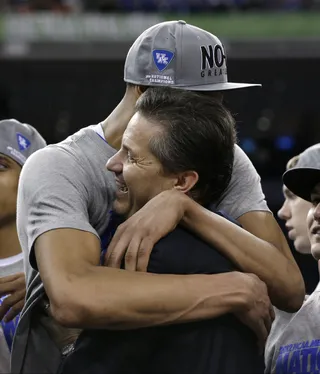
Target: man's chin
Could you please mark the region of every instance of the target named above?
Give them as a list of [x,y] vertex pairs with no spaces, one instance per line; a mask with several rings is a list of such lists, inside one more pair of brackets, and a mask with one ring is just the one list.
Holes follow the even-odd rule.
[[117,215],[126,217],[128,214],[129,209],[128,205],[120,202],[116,200],[113,204],[113,210]]
[[121,216],[125,219],[127,219],[134,215],[139,209],[138,210],[137,204],[130,204],[131,199],[130,201],[129,199],[124,201],[123,199],[116,199],[113,204],[113,210],[117,215]]
[[301,253],[302,254],[311,254],[311,246],[309,240],[303,240],[303,239],[298,237],[295,241],[294,239],[294,246],[297,252]]

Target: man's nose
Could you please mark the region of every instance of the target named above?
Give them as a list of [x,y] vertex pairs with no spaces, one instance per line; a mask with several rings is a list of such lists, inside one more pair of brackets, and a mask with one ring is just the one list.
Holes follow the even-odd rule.
[[110,158],[106,164],[106,167],[108,170],[118,174],[122,172],[123,166],[123,164],[119,153],[118,151],[115,155]]
[[313,215],[315,220],[319,222],[320,222],[320,202],[319,202],[314,209]]
[[282,206],[279,210],[277,214],[278,214],[278,216],[281,220],[285,220],[285,221],[289,219],[290,217],[290,212],[289,205],[287,200],[285,200]]

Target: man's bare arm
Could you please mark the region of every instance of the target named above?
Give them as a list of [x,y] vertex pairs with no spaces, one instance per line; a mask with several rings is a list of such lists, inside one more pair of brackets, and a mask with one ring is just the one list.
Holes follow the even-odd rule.
[[298,310],[302,304],[305,292],[303,279],[277,223],[271,214],[266,212],[249,212],[238,219],[243,228],[204,208],[184,194],[174,190],[170,190],[161,193],[151,200],[141,209],[119,227],[109,247],[106,259],[106,265],[119,268],[122,258],[125,258],[126,268],[130,270],[146,271],[150,254],[155,243],[175,228],[177,224],[181,223],[186,227],[229,258],[245,272],[256,274],[262,280],[266,283],[272,303],[280,309],[290,312]]
[[35,252],[37,264],[47,294],[50,301],[52,315],[59,323],[67,327],[90,328],[127,329],[174,323],[179,323],[212,318],[231,312],[241,315],[251,314],[251,320],[257,327],[265,324],[267,332],[270,320],[269,299],[264,284],[256,278],[236,272],[218,275],[188,275],[184,276],[168,275],[158,275],[134,272],[98,266],[100,254],[100,242],[94,234],[72,229],[60,229],[50,231],[40,236],[35,242]]
[[220,216],[205,209],[190,199],[186,199],[186,209],[182,221],[187,228],[193,231],[228,257],[242,270],[246,272],[251,272],[255,274],[267,284],[270,297],[274,305],[281,309],[289,312],[293,312],[299,309],[303,302],[305,293],[304,282],[302,276],[285,239],[277,223],[271,213],[258,211],[246,213],[237,220],[244,227],[241,228]]

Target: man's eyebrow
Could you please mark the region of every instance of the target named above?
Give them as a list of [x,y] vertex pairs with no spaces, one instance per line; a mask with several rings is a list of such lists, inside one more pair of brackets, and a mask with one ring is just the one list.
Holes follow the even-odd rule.
[[136,153],[134,149],[131,147],[125,142],[123,142],[122,145],[123,148],[131,153],[135,154]]

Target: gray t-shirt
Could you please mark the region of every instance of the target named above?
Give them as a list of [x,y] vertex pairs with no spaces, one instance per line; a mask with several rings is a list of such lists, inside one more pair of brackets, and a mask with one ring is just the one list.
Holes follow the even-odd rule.
[[[12,275],[18,273],[23,272],[23,256],[21,252],[20,254],[7,258],[0,260],[0,277],[4,277]],[[0,323],[0,374],[8,374],[10,371],[10,351],[8,346],[7,339],[4,333],[2,323]],[[10,335],[14,332],[14,327],[18,320],[18,316],[12,322],[7,325],[6,333]],[[3,298],[0,298],[0,305]],[[11,338],[11,336],[8,337]]]
[[216,206],[218,210],[221,210],[231,217],[237,219],[244,214],[253,211],[269,211],[261,185],[261,179],[255,168],[250,160],[243,150],[237,145],[235,147],[233,171],[229,185]]
[[[11,363],[11,369],[13,373],[23,372],[34,373],[53,373],[57,368],[60,353],[48,338],[48,334],[39,317],[32,320],[32,329],[30,329],[30,317],[37,315],[39,302],[44,294],[43,286],[37,270],[32,249],[35,241],[40,235],[48,231],[60,228],[72,228],[84,231],[90,232],[99,237],[104,233],[109,221],[109,214],[115,191],[115,182],[113,174],[105,169],[106,163],[115,152],[94,130],[94,125],[81,130],[61,143],[49,146],[34,153],[25,164],[20,177],[17,206],[17,226],[19,238],[24,254],[27,285],[26,303],[21,315],[14,340]],[[45,356],[36,352],[49,352]]]
[[319,313],[320,307],[320,282],[316,289],[307,299],[299,311],[291,314],[276,309],[276,317],[266,344],[265,355],[266,368],[265,373],[286,374],[302,374],[313,373],[315,374],[320,372],[320,317]]
[[[32,248],[35,241],[44,232],[60,228],[73,228],[90,232],[98,236],[104,232],[107,226],[109,212],[113,198],[115,184],[113,175],[105,169],[105,165],[108,160],[115,152],[102,138],[103,134],[98,126],[83,129],[66,140],[56,145],[51,145],[37,152],[28,159],[24,167],[20,178],[18,198],[17,219],[18,231],[26,262],[27,286],[27,302],[22,314],[14,342],[13,357],[23,357],[26,349],[27,335],[29,330],[28,323],[30,312],[44,292],[42,284],[38,274],[35,269],[35,263],[32,253]],[[236,145],[235,152],[234,172],[229,186],[222,201],[218,203],[217,207],[236,219],[246,212],[257,210],[268,211],[260,183],[260,178],[250,161],[242,150]],[[54,355],[40,363],[35,367],[33,362],[27,362],[29,355],[25,353],[24,372],[30,371],[37,372],[37,367],[42,372],[50,372],[54,364]],[[32,352],[32,346],[36,346],[38,337],[42,334],[44,341],[46,333],[43,329],[40,333],[41,326],[37,326],[38,332],[33,324],[29,337],[27,350]],[[20,372],[22,363],[21,359],[19,366],[12,358],[12,372]],[[96,134],[98,127],[100,135]],[[32,267],[29,264],[29,256]]]

